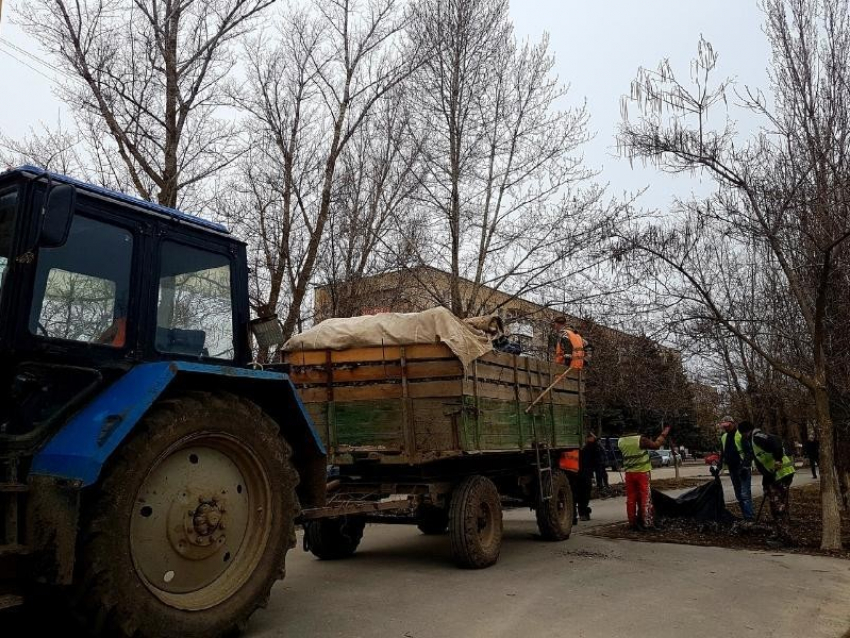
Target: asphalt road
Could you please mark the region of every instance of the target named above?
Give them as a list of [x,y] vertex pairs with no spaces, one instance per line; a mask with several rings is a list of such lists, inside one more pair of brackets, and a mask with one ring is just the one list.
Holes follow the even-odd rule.
[[[549,543],[539,540],[532,511],[514,510],[505,514],[504,544],[499,564],[482,571],[459,570],[450,562],[448,537],[423,537],[414,526],[368,526],[363,543],[354,558],[333,562],[319,561],[297,548],[289,554],[286,580],[274,587],[268,608],[254,615],[247,635],[253,638],[384,638],[498,638],[652,636],[661,638],[776,637],[837,638],[850,628],[850,561],[817,557],[599,539],[585,535],[592,525],[582,523],[567,542]],[[623,498],[594,503],[594,525],[624,518]],[[672,473],[672,469],[653,472],[655,477]],[[685,468],[688,474],[705,470]]]

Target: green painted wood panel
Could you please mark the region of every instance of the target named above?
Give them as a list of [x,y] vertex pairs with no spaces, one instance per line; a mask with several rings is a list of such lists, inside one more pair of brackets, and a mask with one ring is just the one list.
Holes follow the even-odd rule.
[[378,400],[334,403],[333,428],[335,430],[337,446],[380,448],[398,452],[404,448],[403,408],[401,399]]

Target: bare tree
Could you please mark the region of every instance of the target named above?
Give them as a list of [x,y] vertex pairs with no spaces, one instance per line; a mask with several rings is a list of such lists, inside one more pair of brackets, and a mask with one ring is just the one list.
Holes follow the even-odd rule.
[[[406,87],[399,87],[376,105],[375,113],[367,120],[352,140],[342,157],[329,223],[330,230],[326,248],[320,260],[319,276],[329,292],[331,304],[329,310],[333,316],[349,316],[361,312],[368,292],[364,277],[404,266],[417,216],[416,202],[419,198],[422,165],[420,147],[410,130],[411,117],[409,100],[405,94]],[[398,222],[404,224],[405,232],[398,232]]]
[[[254,238],[253,257],[255,263],[254,304],[266,310],[281,310],[285,335],[290,336],[301,323],[304,303],[316,275],[340,188],[340,167],[345,164],[349,147],[369,122],[381,102],[404,82],[416,60],[416,53],[406,48],[402,33],[406,19],[398,0],[319,0],[289,16],[277,29],[275,46],[264,37],[253,44],[247,52],[248,84],[230,92],[234,103],[248,114],[251,153],[241,165],[240,184],[233,188],[239,195],[230,213],[235,225],[248,225],[243,235]],[[371,251],[375,242],[362,247]],[[353,173],[344,179],[358,179]]]
[[672,319],[679,322],[701,321],[719,327],[738,341],[745,356],[753,354],[773,369],[807,388],[817,416],[824,470],[822,474],[823,549],[838,549],[842,544],[834,454],[835,434],[829,401],[832,334],[827,312],[836,286],[835,259],[850,237],[850,210],[847,199],[850,90],[850,16],[846,0],[766,0],[763,5],[767,19],[766,31],[773,47],[771,74],[774,107],[763,95],[747,91],[742,96],[743,105],[767,122],[751,142],[739,139],[729,118],[716,129],[708,113],[725,102],[730,83],[710,84],[718,54],[703,40],[692,68],[693,87],[680,83],[666,61],[655,71],[640,71],[628,101],[640,105],[643,115],[638,122],[624,121],[620,142],[628,156],[651,160],[669,172],[701,170],[717,181],[717,193],[707,201],[683,202],[678,216],[664,223],[642,224],[626,236],[623,248],[644,256],[642,275],[649,275],[666,301]]
[[[603,191],[589,182],[591,174],[582,167],[578,148],[588,139],[586,110],[557,110],[567,91],[552,74],[554,62],[545,36],[538,44],[517,43],[508,14],[508,0],[425,0],[416,6],[411,24],[412,36],[427,54],[415,77],[414,107],[426,168],[423,178],[423,207],[429,212],[435,240],[419,257],[419,262],[444,269],[451,274],[449,308],[459,316],[473,315],[489,305],[488,291],[501,290],[520,295],[530,294],[571,273],[567,261],[588,247],[590,237],[606,222],[600,203]],[[462,292],[461,279],[472,283]]]
[[169,206],[177,206],[182,194],[232,162],[236,154],[234,126],[217,113],[223,100],[222,81],[235,65],[232,43],[252,26],[254,18],[275,0],[40,0],[22,5],[21,23],[55,59],[65,78],[58,95],[71,107],[88,144],[103,144],[103,138],[110,140],[110,148],[89,148],[87,162],[105,162],[118,183],[126,183],[142,197]]

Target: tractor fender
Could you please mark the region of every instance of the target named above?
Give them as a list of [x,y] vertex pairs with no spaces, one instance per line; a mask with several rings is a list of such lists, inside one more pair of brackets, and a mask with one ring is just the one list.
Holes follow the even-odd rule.
[[164,394],[182,390],[227,391],[253,400],[279,424],[283,436],[293,449],[293,461],[301,476],[300,496],[303,504],[321,503],[324,499],[326,468],[326,450],[288,375],[277,372],[189,362],[172,361],[141,364],[133,368],[105,389],[65,424],[34,457],[30,475],[71,481],[83,487],[96,483],[105,464],[151,407]]

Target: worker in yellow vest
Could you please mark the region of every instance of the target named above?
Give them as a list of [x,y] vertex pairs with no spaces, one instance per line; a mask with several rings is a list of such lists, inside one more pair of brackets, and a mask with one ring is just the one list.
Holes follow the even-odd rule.
[[722,471],[724,467],[728,469],[735,496],[741,509],[744,521],[753,521],[755,517],[751,493],[752,467],[752,454],[743,446],[743,437],[734,420],[731,416],[725,416],[720,423],[720,427],[723,431],[721,438],[721,453],[718,471]]
[[746,446],[751,450],[756,466],[762,475],[764,492],[768,500],[775,525],[774,537],[768,541],[772,544],[790,544],[792,540],[789,529],[788,499],[790,486],[794,478],[795,470],[793,462],[785,453],[781,439],[756,428],[749,421],[743,421],[737,425]]
[[654,527],[654,519],[649,481],[651,468],[649,450],[657,450],[663,445],[670,431],[670,427],[665,427],[659,437],[654,440],[645,435],[631,434],[620,437],[618,441],[618,446],[623,456],[623,465],[625,472],[626,496],[627,515],[630,529],[638,531]]

